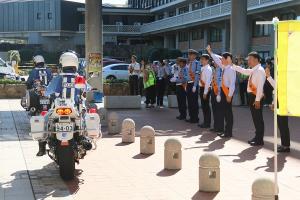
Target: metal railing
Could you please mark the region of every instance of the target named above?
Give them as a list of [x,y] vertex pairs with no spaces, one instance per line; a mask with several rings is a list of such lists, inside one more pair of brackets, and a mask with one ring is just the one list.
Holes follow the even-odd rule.
[[[231,13],[231,1],[207,7],[179,15],[163,19],[143,25],[141,29],[141,33],[148,33],[167,29],[174,28],[198,22],[216,18],[220,17],[229,16]],[[248,0],[248,11],[257,9],[258,8],[262,8],[278,4],[293,1],[291,0]]]
[[[132,34],[137,34],[141,33],[141,25],[104,25],[103,28],[103,32],[106,33],[115,33]],[[79,32],[85,32],[85,24],[79,24]]]

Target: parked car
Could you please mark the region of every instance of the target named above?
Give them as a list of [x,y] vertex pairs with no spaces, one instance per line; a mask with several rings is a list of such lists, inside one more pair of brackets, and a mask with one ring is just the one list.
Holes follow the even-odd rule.
[[11,79],[16,80],[17,78],[17,76],[13,67],[7,63],[2,59],[0,57],[0,79]]
[[107,66],[103,68],[103,78],[104,78],[108,80],[123,79],[128,79],[129,75],[128,74],[128,70],[129,64],[123,63],[120,63],[116,64],[112,64]]
[[103,61],[103,67],[105,67],[112,64],[124,63],[125,62],[116,59],[106,58],[104,58]]

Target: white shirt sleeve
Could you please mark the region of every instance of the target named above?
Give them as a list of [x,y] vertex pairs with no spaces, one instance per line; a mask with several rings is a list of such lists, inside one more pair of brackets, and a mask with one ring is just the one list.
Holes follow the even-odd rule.
[[267,80],[268,80],[269,84],[270,83],[273,88],[275,88],[275,84],[276,84],[274,79],[270,76]]
[[216,54],[212,53],[211,56],[214,61],[219,67],[223,68],[223,66],[221,60],[222,57]]
[[233,70],[229,71],[231,72],[230,75],[230,79],[231,81],[229,87],[229,92],[228,96],[231,97],[233,96],[235,89],[236,76],[236,72]]
[[263,97],[263,93],[265,81],[266,79],[264,71],[263,71],[259,73],[257,78],[258,78],[257,92],[256,95],[256,101],[261,101],[262,97]]
[[140,64],[138,63],[137,62],[134,66],[134,70],[139,71],[140,71]]
[[212,76],[212,70],[207,69],[205,75],[205,85],[204,94],[206,95],[208,92],[209,88],[211,84]]
[[233,69],[238,72],[245,75],[249,75],[248,76],[252,74],[253,70],[251,69],[245,69],[239,66],[233,65]]

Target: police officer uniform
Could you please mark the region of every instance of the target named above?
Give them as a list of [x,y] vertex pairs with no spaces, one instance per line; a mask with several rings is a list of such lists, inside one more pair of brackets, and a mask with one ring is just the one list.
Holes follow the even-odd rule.
[[159,66],[157,70],[157,77],[156,86],[157,102],[157,106],[162,107],[163,105],[163,100],[165,92],[166,85],[166,81],[165,80],[168,74],[167,71],[166,66]]
[[[262,145],[264,144],[263,140],[264,134],[264,127],[263,112],[262,107],[263,109],[263,91],[266,78],[266,75],[264,70],[260,63],[251,69],[245,69],[239,66],[234,66],[233,68],[237,71],[241,73],[249,76],[247,90],[249,98],[250,109],[255,128],[256,129],[255,136],[252,140],[248,141],[249,144],[253,146]],[[258,109],[255,108],[255,102],[260,102],[260,108]]]
[[[188,69],[186,65],[187,61],[183,58],[179,58],[178,61],[179,62],[180,62],[181,67],[178,68],[178,72],[177,74],[175,84],[176,82],[176,93],[178,105],[178,107],[180,115],[177,117],[176,118],[180,120],[184,120],[186,119],[187,111],[187,101],[186,103],[187,98],[186,91],[188,76]],[[181,66],[184,65],[183,67]]]
[[212,78],[212,82],[211,101],[212,109],[214,122],[213,127],[211,130],[211,131],[216,132],[224,132],[224,118],[223,120],[220,113],[221,107],[221,92],[222,74],[222,69],[219,67],[215,67],[211,70],[213,71]]
[[[203,114],[204,122],[200,125],[198,125],[202,128],[210,128],[211,122],[211,111],[209,103],[210,103],[211,86],[212,76],[212,70],[210,65],[208,64],[204,66],[202,66],[201,71],[199,84],[200,86],[200,95],[201,103]],[[208,54],[203,54],[201,57],[201,59],[206,59],[208,62],[209,58],[210,58]],[[206,97],[204,100],[204,95],[206,95]]]
[[[221,106],[220,115],[222,116],[222,120],[223,122],[225,118],[226,125],[225,123],[225,130],[224,134],[220,133],[218,135],[222,137],[232,137],[233,121],[232,100],[235,89],[236,76],[236,72],[233,70],[232,65],[230,65],[224,66],[221,61],[220,57],[215,54],[212,53],[211,56],[216,64],[220,67],[222,68],[222,73],[221,94]],[[224,52],[223,57],[231,57],[231,53],[225,53]],[[227,97],[228,97],[232,98],[230,102],[227,101]]]
[[[189,61],[188,66],[188,73],[187,92],[188,108],[190,119],[186,120],[187,122],[194,123],[198,123],[199,121],[198,115],[199,113],[198,92],[199,88],[199,75],[201,68],[201,66],[199,62],[195,59],[196,60]],[[195,50],[191,49],[187,52],[190,54],[194,54],[196,55],[199,53]]]

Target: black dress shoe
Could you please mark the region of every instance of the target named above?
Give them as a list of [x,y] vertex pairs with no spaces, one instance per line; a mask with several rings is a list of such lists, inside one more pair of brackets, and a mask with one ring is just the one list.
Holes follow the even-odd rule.
[[264,145],[264,141],[252,141],[248,143],[252,146],[263,146]]
[[289,153],[290,152],[290,148],[288,147],[283,146],[279,146],[277,149],[278,152],[281,153]]
[[201,128],[210,128],[210,126],[203,123],[204,124],[202,124],[197,125]]
[[222,133],[224,134],[220,134],[219,137],[224,138],[231,138],[233,136],[230,134]]
[[194,123],[192,124],[197,123],[198,123],[198,120],[191,119],[187,119],[186,122],[190,123]]
[[187,117],[177,116],[176,119],[181,120],[185,120],[186,118]]
[[248,144],[250,144],[256,141],[256,139],[254,138],[250,140],[249,139]]

